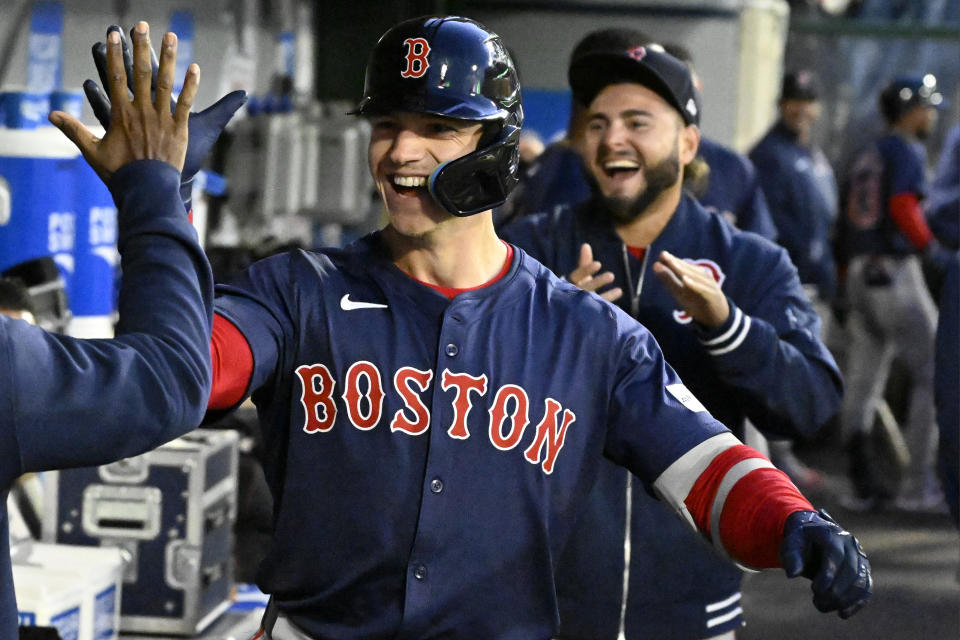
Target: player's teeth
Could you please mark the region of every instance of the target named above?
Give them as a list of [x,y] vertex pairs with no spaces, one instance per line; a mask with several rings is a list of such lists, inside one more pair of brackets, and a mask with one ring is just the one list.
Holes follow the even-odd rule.
[[636,162],[625,160],[616,160],[604,164],[604,168],[608,170],[619,169],[636,169],[640,167]]
[[397,186],[406,187],[421,187],[426,185],[426,176],[394,176],[394,182]]

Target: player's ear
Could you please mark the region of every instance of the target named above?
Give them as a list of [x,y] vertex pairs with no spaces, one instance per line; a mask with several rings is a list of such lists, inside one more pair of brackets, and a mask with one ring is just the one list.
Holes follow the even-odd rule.
[[682,126],[679,135],[679,161],[681,166],[687,165],[696,157],[698,150],[700,138],[699,128],[695,125]]

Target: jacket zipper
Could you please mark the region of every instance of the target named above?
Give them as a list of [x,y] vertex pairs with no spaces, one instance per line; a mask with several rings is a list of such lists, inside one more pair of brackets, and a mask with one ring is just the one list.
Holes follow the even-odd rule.
[[[625,637],[625,620],[627,608],[631,557],[632,523],[632,474],[627,471],[627,478],[625,496],[626,503],[625,511],[624,567],[618,640]],[[639,314],[639,300],[643,285],[650,252],[650,246],[646,246],[636,288],[634,288],[631,272],[627,247],[625,243],[621,243],[623,262],[627,279],[627,287],[630,297],[631,316],[636,319]]]

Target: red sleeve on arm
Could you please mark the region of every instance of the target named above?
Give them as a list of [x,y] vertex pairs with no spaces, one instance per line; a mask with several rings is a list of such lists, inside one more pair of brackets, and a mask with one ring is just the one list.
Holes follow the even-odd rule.
[[[731,556],[744,565],[756,568],[780,567],[779,548],[786,518],[797,510],[815,510],[783,472],[770,468],[761,468],[749,472],[735,484],[727,496],[721,512],[719,531],[723,546]],[[766,459],[762,454],[744,444],[726,449],[716,457],[698,478],[686,499],[685,503],[699,530],[709,533],[711,512],[717,492],[725,476],[738,463],[751,458]]]
[[212,330],[212,337],[210,346],[213,372],[213,385],[207,409],[218,410],[231,408],[243,399],[253,374],[253,356],[249,345],[242,333],[229,320],[218,314],[214,314]]
[[889,210],[892,218],[897,227],[907,238],[916,249],[924,249],[932,238],[932,234],[927,224],[917,195],[909,191],[892,196],[889,202]]

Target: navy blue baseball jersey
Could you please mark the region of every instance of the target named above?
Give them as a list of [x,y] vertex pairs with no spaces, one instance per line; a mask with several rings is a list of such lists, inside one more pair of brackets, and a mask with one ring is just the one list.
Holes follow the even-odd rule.
[[758,180],[756,170],[751,161],[746,157],[706,137],[701,135],[698,154],[710,167],[710,171],[707,191],[699,199],[706,209],[720,214],[740,229],[751,231],[771,240],[776,240],[778,231]]
[[289,618],[314,638],[448,638],[547,639],[557,627],[553,568],[604,456],[651,484],[680,456],[706,439],[733,438],[685,389],[648,331],[617,308],[561,280],[518,249],[506,274],[494,283],[449,299],[395,267],[378,231],[341,250],[287,253],[253,264],[235,284],[220,288],[215,310],[238,328],[251,347],[254,365],[249,387],[263,427],[266,478],[275,498],[274,537],[257,579]]
[[[723,423],[737,429],[747,415],[763,431],[792,436],[813,434],[839,407],[842,383],[835,361],[819,339],[820,321],[803,292],[795,270],[784,250],[754,234],[741,232],[686,195],[666,226],[640,259],[629,253],[610,223],[598,214],[593,203],[526,217],[503,229],[500,234],[561,275],[576,269],[581,242],[590,243],[603,271],[611,271],[625,294],[616,304],[652,331],[667,358],[696,397]],[[704,546],[619,468],[604,465],[558,569],[557,585],[563,629],[571,637],[615,638],[622,627],[628,638],[686,639],[713,636],[742,623],[738,570]],[[725,325],[708,333],[695,327],[651,269],[662,249],[709,269],[726,293],[731,313]],[[629,559],[624,558],[624,533],[631,537]],[[628,586],[624,595],[624,567],[628,560]]]
[[821,296],[826,299],[832,297],[836,287],[836,269],[832,253],[831,236],[838,212],[838,190],[834,173],[826,157],[820,149],[802,145],[798,142],[794,133],[779,121],[761,139],[749,154],[753,162],[778,232],[777,242],[787,250],[797,270],[802,283],[816,285]]
[[4,360],[0,370],[0,638],[17,638],[17,621],[10,562],[6,498],[11,483],[24,472],[101,464],[142,453],[195,428],[202,419],[210,389],[209,347],[213,291],[212,273],[179,200],[179,173],[167,163],[148,160],[129,164],[114,173],[110,186],[119,210],[119,248],[123,273],[119,305],[120,319],[115,340],[80,340],[50,333],[0,314],[0,351]]
[[845,196],[844,216],[843,253],[846,258],[862,255],[907,255],[916,251],[897,227],[889,212],[888,204],[891,197],[900,194],[911,193],[922,199],[926,192],[926,152],[922,143],[910,141],[892,132],[865,148],[857,156],[849,173]]

